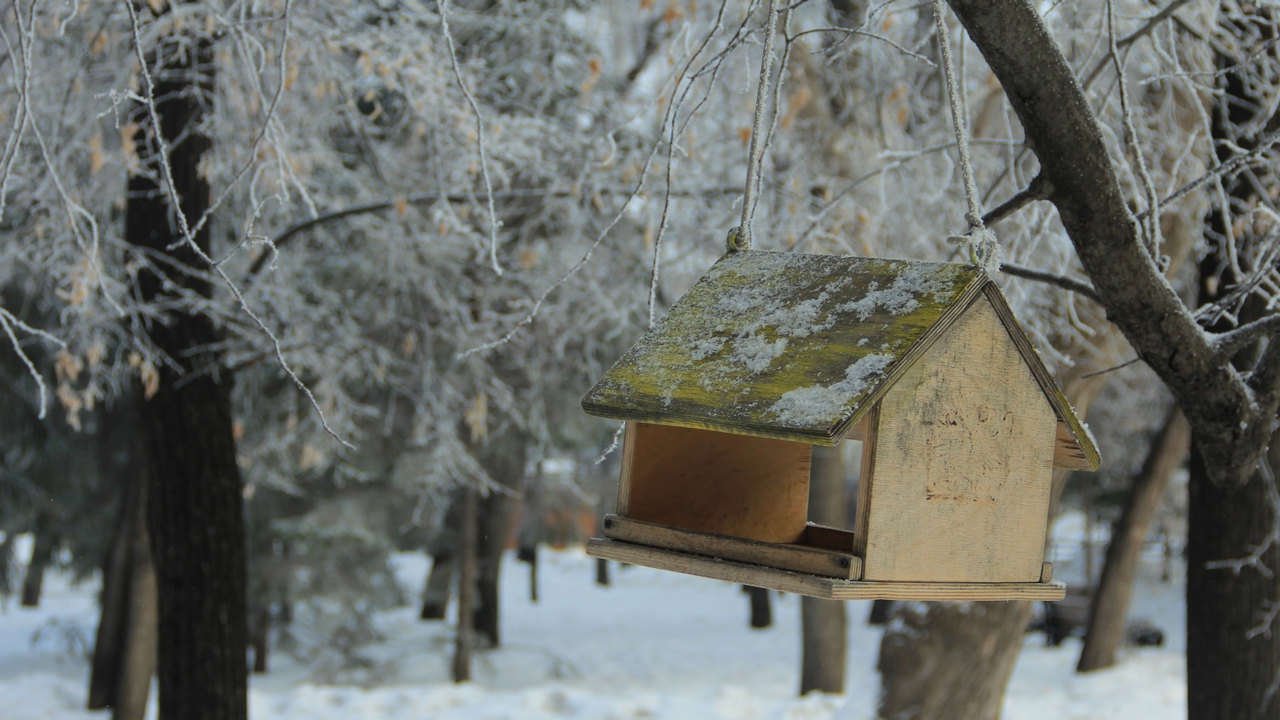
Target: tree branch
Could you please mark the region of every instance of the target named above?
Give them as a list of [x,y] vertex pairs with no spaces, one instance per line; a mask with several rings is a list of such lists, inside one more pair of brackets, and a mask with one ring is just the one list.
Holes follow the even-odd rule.
[[1009,275],[1047,283],[1084,296],[1093,301],[1102,304],[1095,290],[1088,283],[1052,273],[1006,262],[1001,264],[1000,270]]
[[[249,279],[259,273],[278,249],[299,234],[316,227],[348,217],[385,211],[405,205],[425,205],[440,201],[461,203],[479,199],[488,199],[487,195],[464,192],[421,192],[398,198],[359,204],[324,212],[289,226],[268,243],[272,251],[256,258],[247,272]],[[554,198],[589,197],[594,194],[605,195],[618,195],[632,193],[633,189],[606,188],[576,189],[535,189],[498,190],[492,194],[492,200],[506,200],[526,198]],[[723,195],[738,195],[742,193],[741,186],[723,186],[718,187],[681,191],[670,191],[673,197],[709,197]]]
[[1257,341],[1273,335],[1280,327],[1280,314],[1273,314],[1225,332],[1217,334],[1213,339],[1214,348],[1221,363],[1228,363],[1242,350]]
[[1026,187],[997,207],[986,213],[982,218],[984,226],[989,227],[1000,222],[1032,202],[1049,199],[1054,189],[1043,174],[1038,174]]
[[1129,209],[1099,124],[1075,76],[1033,5],[1025,0],[948,0],[998,78],[1053,189],[1050,197],[1107,314],[1142,358],[1170,388],[1189,420],[1213,482],[1235,486],[1248,480],[1269,440],[1271,422],[1238,372],[1220,362],[1216,349],[1144,248],[1138,223]]

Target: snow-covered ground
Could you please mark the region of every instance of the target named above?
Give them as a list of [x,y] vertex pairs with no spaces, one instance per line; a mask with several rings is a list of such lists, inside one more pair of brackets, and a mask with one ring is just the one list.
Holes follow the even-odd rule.
[[[641,568],[614,569],[612,587],[595,586],[593,560],[573,550],[542,553],[540,603],[528,600],[528,567],[511,560],[504,569],[503,648],[476,656],[473,682],[459,686],[448,681],[452,633],[446,624],[418,622],[415,607],[405,607],[380,617],[385,640],[369,650],[374,668],[335,677],[274,654],[272,673],[251,679],[250,714],[254,720],[349,720],[500,720],[709,719],[862,720],[872,718],[878,680],[874,669],[880,631],[865,624],[869,602],[850,602],[848,682],[846,695],[797,697],[799,662],[799,598],[775,595],[773,627],[762,631],[747,628],[748,599],[735,585]],[[1185,717],[1181,584],[1161,585],[1154,556],[1137,588],[1133,614],[1150,619],[1166,631],[1165,648],[1125,650],[1118,667],[1082,677],[1073,672],[1080,645],[1074,638],[1059,648],[1046,648],[1041,634],[1028,635],[1008,692],[1004,717],[1010,720],[1168,720]],[[70,587],[62,577],[52,576],[40,610],[23,610],[12,603],[0,612],[0,720],[102,720],[108,713],[83,711],[88,672],[83,653],[95,630],[95,586]],[[421,558],[400,556],[397,567],[407,589],[420,587],[427,565]],[[1077,563],[1069,548],[1058,551],[1059,576],[1068,575]]]

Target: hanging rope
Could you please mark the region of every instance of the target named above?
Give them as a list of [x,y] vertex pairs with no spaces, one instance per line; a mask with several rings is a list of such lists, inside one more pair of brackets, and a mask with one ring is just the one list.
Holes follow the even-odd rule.
[[970,262],[983,269],[989,274],[994,274],[999,270],[1001,257],[999,241],[993,232],[984,226],[983,213],[970,159],[968,142],[967,109],[962,107],[960,92],[953,65],[948,31],[944,17],[943,0],[933,0],[936,34],[949,103],[953,127],[957,142],[958,157],[968,209],[965,216],[969,229],[962,235],[948,238],[949,242],[965,245],[968,251]]
[[765,115],[769,89],[772,84],[772,77],[778,17],[777,0],[768,0],[765,26],[765,33],[760,75],[756,97],[749,149],[746,180],[744,190],[742,216],[740,225],[730,230],[726,239],[727,250],[734,251],[749,249],[752,241],[752,225],[756,209],[761,182],[760,170],[767,143],[762,140],[765,124]]

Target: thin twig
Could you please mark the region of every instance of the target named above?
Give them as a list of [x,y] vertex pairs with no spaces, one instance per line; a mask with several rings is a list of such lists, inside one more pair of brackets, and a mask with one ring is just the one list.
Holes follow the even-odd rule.
[[1000,271],[1013,276],[1048,283],[1081,295],[1101,305],[1101,301],[1095,289],[1086,282],[1044,271],[1034,269],[1004,261],[1000,267]]
[[493,190],[488,169],[488,162],[486,151],[487,144],[484,118],[474,96],[465,81],[458,60],[454,40],[448,24],[448,0],[441,0],[437,5],[439,12],[442,32],[448,47],[452,70],[459,88],[470,106],[475,117],[480,170],[486,193],[489,218],[490,252],[490,262],[495,274],[501,276],[503,271],[497,259],[497,233],[499,225],[493,200]]
[[1217,334],[1213,339],[1213,351],[1219,362],[1228,362],[1239,352],[1253,343],[1271,335],[1280,329],[1280,314],[1273,314],[1225,332]]
[[43,378],[28,355],[24,351],[14,331],[15,326],[23,331],[40,337],[50,341],[65,349],[66,343],[45,331],[29,326],[4,308],[0,306],[0,325],[9,339],[12,347],[25,366],[29,375],[37,385],[39,393],[39,404],[38,419],[42,420],[46,417],[47,389]]
[[[404,197],[358,204],[323,212],[313,217],[298,222],[281,231],[276,237],[265,243],[271,250],[255,259],[246,274],[246,278],[251,278],[262,270],[277,250],[296,236],[310,229],[348,217],[385,211],[408,205],[424,205],[442,201],[454,203],[468,202],[476,198],[476,194],[462,191],[417,192]],[[530,198],[562,198],[585,197],[597,195],[622,195],[635,192],[634,188],[605,188],[543,189],[534,188],[503,190],[493,193],[492,200],[504,200]],[[707,197],[719,195],[727,196],[740,194],[743,190],[738,186],[721,186],[711,188],[687,190],[673,190],[669,193],[675,197]]]
[[1133,162],[1144,193],[1147,197],[1147,217],[1142,221],[1150,255],[1161,267],[1160,250],[1162,242],[1160,227],[1160,199],[1150,174],[1145,156],[1138,139],[1128,95],[1127,81],[1114,32],[1114,5],[1112,0],[1107,0],[1107,31],[1110,44],[1110,57],[1115,69],[1118,85],[1125,144],[1133,157]]
[[[760,184],[760,170],[766,148],[763,136],[765,129],[766,107],[769,103],[768,93],[772,82],[772,73],[774,61],[774,49],[777,32],[777,0],[769,0],[766,10],[765,35],[753,117],[744,191],[741,223],[738,231],[743,247],[750,247],[752,240],[752,225],[757,207]],[[777,117],[775,107],[770,117]]]

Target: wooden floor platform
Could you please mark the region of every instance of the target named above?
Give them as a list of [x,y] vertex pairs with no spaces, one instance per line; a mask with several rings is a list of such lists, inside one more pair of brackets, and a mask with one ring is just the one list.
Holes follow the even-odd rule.
[[1065,596],[1066,586],[1061,582],[1015,583],[970,583],[882,582],[845,580],[771,568],[688,553],[666,550],[633,543],[593,537],[587,544],[587,555],[626,563],[826,599],[957,600],[976,601],[1025,600],[1044,601],[1060,600]]

